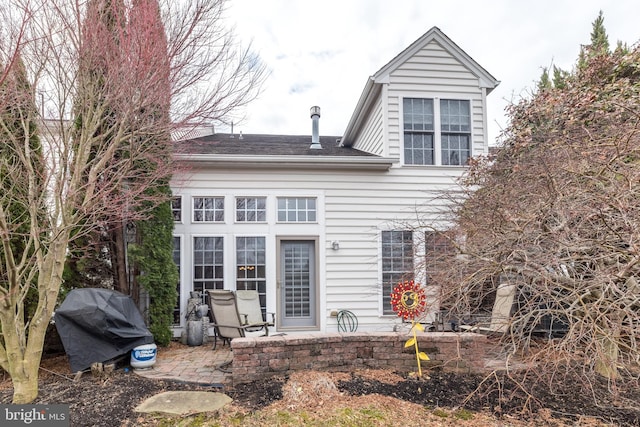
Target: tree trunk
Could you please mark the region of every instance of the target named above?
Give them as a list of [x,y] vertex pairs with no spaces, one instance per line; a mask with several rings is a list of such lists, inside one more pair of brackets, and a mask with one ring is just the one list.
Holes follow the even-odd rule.
[[28,338],[25,334],[17,332],[24,329],[24,323],[17,316],[12,314],[13,309],[3,310],[1,315],[2,327],[6,356],[3,365],[11,377],[14,389],[12,403],[21,404],[32,402],[38,395],[38,374],[46,330],[48,322],[41,318],[30,325]]
[[38,373],[43,350],[45,334],[55,306],[62,281],[62,274],[65,264],[68,235],[64,231],[57,234],[59,240],[54,240],[48,250],[38,260],[38,304],[26,330],[21,306],[22,299],[14,295],[7,304],[3,304],[0,310],[0,319],[2,330],[4,346],[1,360],[3,367],[9,374],[12,380],[14,392],[12,402],[16,404],[24,404],[32,402],[38,395]]
[[616,379],[618,376],[618,371],[617,367],[619,355],[619,347],[618,342],[620,335],[619,327],[614,330],[611,330],[607,333],[597,338],[599,342],[599,351],[596,355],[595,370],[598,374],[608,379]]
[[41,351],[40,353],[31,355],[25,354],[22,360],[18,361],[17,366],[12,365],[9,373],[11,377],[13,385],[13,393],[12,404],[26,404],[31,402],[38,396],[38,374],[41,357]]
[[133,295],[131,295],[131,291],[127,273],[126,262],[126,254],[125,247],[126,243],[124,237],[124,229],[120,226],[114,226],[110,233],[111,235],[111,257],[113,269],[114,281],[114,288],[124,294],[137,298]]

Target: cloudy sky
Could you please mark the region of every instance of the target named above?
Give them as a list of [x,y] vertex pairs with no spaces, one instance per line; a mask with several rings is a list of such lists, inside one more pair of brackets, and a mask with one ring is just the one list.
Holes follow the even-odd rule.
[[541,74],[542,67],[554,64],[568,71],[574,65],[581,45],[589,43],[592,23],[601,9],[604,13],[605,25],[612,46],[619,40],[631,45],[640,40],[640,1],[634,0],[552,0],[523,1],[517,0],[281,0],[230,0],[226,23],[233,27],[242,44],[251,42],[270,72],[261,96],[248,107],[245,120],[234,127],[235,132],[307,135],[311,133],[310,106],[317,105],[321,107],[320,131],[321,135],[342,135],[368,78],[435,25],[502,83],[488,97],[489,139],[493,142],[507,122],[503,112],[507,105],[527,95]]

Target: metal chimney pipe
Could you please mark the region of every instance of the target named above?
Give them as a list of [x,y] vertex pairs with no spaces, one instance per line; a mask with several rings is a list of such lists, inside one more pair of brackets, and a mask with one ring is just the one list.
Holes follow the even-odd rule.
[[312,143],[309,149],[322,149],[319,139],[319,125],[320,111],[320,107],[314,106],[310,108],[310,113],[312,121]]

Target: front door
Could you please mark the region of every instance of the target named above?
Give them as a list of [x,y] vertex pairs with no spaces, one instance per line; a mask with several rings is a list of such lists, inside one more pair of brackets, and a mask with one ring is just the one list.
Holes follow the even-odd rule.
[[308,329],[317,327],[316,308],[317,301],[316,292],[316,242],[312,240],[279,240],[279,266],[278,279],[279,307],[278,314],[280,326],[284,328],[301,328]]

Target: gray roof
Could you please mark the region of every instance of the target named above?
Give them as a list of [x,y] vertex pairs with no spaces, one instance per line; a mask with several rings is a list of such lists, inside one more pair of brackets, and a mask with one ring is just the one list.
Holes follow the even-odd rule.
[[308,156],[339,157],[348,156],[377,157],[377,156],[349,147],[338,146],[340,137],[332,136],[320,136],[320,143],[323,149],[311,149],[311,136],[297,135],[231,134],[217,134],[210,135],[176,142],[176,148],[179,153],[195,155],[206,154],[265,156]]

